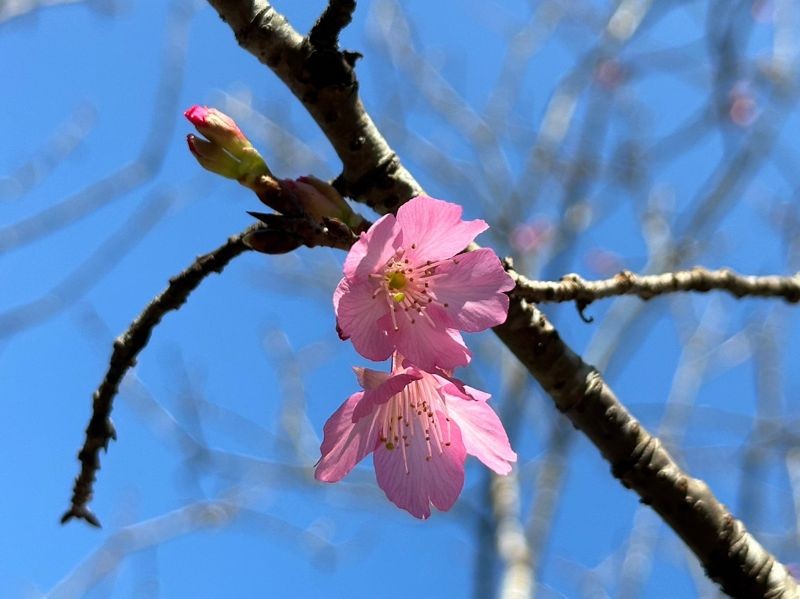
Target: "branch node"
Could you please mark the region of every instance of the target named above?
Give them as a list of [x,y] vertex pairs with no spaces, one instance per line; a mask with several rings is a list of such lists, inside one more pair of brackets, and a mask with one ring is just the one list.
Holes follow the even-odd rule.
[[327,7],[309,32],[308,39],[311,45],[318,49],[326,49],[337,50],[339,42],[339,35],[351,21],[356,7],[356,0],[330,0]]
[[586,316],[584,312],[591,304],[593,300],[584,300],[580,299],[576,301],[576,308],[578,312],[580,318],[585,324],[590,324],[595,321],[593,316]]

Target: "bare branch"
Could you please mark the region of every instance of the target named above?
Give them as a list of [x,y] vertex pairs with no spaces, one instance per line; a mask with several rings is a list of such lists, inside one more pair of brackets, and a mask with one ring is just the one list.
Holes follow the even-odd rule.
[[[100,385],[94,393],[92,416],[86,430],[85,442],[78,456],[81,463],[81,471],[75,481],[71,507],[61,518],[63,524],[73,518],[80,518],[95,526],[100,526],[99,519],[87,508],[93,492],[93,485],[99,465],[99,449],[107,450],[110,441],[117,437],[110,417],[113,401],[118,392],[119,385],[128,370],[134,366],[138,355],[148,342],[153,331],[167,312],[178,310],[191,294],[209,274],[222,272],[229,262],[242,253],[266,245],[273,249],[278,244],[290,241],[293,249],[304,244],[309,247],[322,246],[348,249],[357,238],[349,229],[337,221],[326,220],[327,226],[301,218],[270,214],[261,216],[267,221],[266,226],[256,223],[211,252],[199,257],[185,270],[171,279],[167,288],[149,304],[122,335],[115,340],[109,367]],[[273,235],[268,240],[263,238],[264,233]]]
[[308,39],[312,46],[319,50],[326,49],[336,50],[338,47],[338,37],[342,30],[351,22],[356,6],[356,0],[330,0],[328,5],[323,13],[312,28],[308,36]]
[[137,356],[146,345],[153,331],[165,314],[181,307],[189,296],[208,275],[214,272],[220,273],[231,260],[249,249],[242,241],[244,236],[259,229],[261,225],[254,225],[240,234],[229,238],[226,243],[209,253],[199,257],[189,268],[170,280],[168,287],[150,303],[115,342],[109,368],[100,385],[93,395],[93,413],[86,430],[86,439],[78,455],[82,470],[75,481],[70,509],[62,516],[61,522],[65,523],[73,518],[82,519],[95,526],[100,526],[99,521],[87,506],[93,494],[93,485],[97,471],[100,467],[99,454],[101,449],[107,450],[108,444],[116,435],[110,415],[114,398],[117,394],[119,385],[128,370],[135,365]]
[[569,274],[562,277],[560,281],[532,281],[517,273],[508,271],[518,284],[514,294],[528,301],[537,303],[575,301],[584,307],[596,300],[615,296],[630,295],[646,300],[662,294],[691,291],[704,293],[714,290],[725,291],[738,298],[747,297],[781,298],[790,303],[800,302],[800,273],[793,276],[751,276],[739,274],[729,269],[708,270],[702,267],[695,267],[689,270],[641,276],[625,270],[607,280],[588,281],[576,274]]
[[513,296],[508,321],[494,330],[539,382],[561,411],[589,438],[611,465],[613,474],[627,487],[632,489],[669,524],[701,561],[709,577],[720,585],[726,593],[736,597],[795,597],[800,591],[785,566],[779,562],[748,533],[743,523],[735,518],[716,498],[704,482],[687,475],[664,448],[659,440],[648,432],[626,409],[594,368],[587,364],[564,344],[556,330],[534,306]]
[[[596,371],[567,347],[548,320],[527,301],[513,292],[508,322],[496,328],[496,333],[552,397],[557,407],[592,441],[612,466],[612,472],[628,487],[633,489],[676,531],[698,557],[709,575],[732,595],[746,597],[786,597],[798,595],[797,586],[785,567],[763,548],[713,495],[706,484],[685,474],[656,439],[633,418]],[[346,193],[365,201],[382,213],[392,210],[421,189],[376,129],[358,97],[351,55],[339,54],[337,61],[314,62],[310,45],[264,0],[243,3],[230,0],[209,0],[231,27],[240,43],[278,74],[312,114],[342,159],[344,168],[340,183]],[[99,447],[105,445],[113,432],[106,413],[97,426],[107,430],[102,444],[91,448],[95,463]],[[85,505],[88,495],[67,513],[66,518],[92,516]],[[84,489],[90,492],[95,466]]]
[[289,25],[283,16],[264,0],[243,3],[235,0],[209,0],[211,4],[232,29],[240,45],[273,70],[303,104],[328,138],[343,163],[343,171],[337,182],[343,194],[362,200],[381,213],[393,211],[409,198],[421,191],[421,187],[402,165],[399,159],[381,135],[365,109],[357,92],[352,54],[337,52],[315,53],[312,45]]
[[83,143],[95,124],[96,116],[96,108],[88,102],[81,102],[72,112],[67,120],[58,126],[55,132],[33,156],[17,167],[7,176],[0,176],[0,200],[16,200],[23,196],[53,172],[66,158],[74,153]]

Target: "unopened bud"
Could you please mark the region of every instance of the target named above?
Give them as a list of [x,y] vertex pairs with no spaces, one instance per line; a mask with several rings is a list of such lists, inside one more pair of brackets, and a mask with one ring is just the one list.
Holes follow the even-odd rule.
[[332,218],[337,219],[351,227],[356,227],[363,221],[363,217],[355,213],[349,205],[334,187],[324,181],[312,176],[304,176],[294,181],[290,180],[282,181],[292,192],[308,214],[321,221],[325,218]]
[[302,242],[296,237],[287,232],[279,230],[265,228],[254,231],[246,235],[243,239],[243,243],[252,249],[256,251],[268,254],[282,254],[287,253],[301,246]]
[[230,117],[215,109],[203,106],[195,105],[186,110],[184,116],[195,126],[197,130],[209,140],[220,146],[238,158],[243,150],[251,145],[249,141]]
[[[185,116],[208,141],[202,140],[190,135],[189,143],[190,150],[204,168],[221,175],[238,180],[249,188],[257,178],[264,176],[273,176],[262,157],[230,117],[213,108],[196,105],[185,111]],[[235,161],[237,169],[233,170],[231,161]],[[230,160],[226,160],[223,154],[227,154]]]
[[227,178],[234,179],[239,179],[239,167],[240,163],[232,156],[219,146],[211,142],[199,138],[190,133],[187,137],[187,143],[190,151],[203,168]]

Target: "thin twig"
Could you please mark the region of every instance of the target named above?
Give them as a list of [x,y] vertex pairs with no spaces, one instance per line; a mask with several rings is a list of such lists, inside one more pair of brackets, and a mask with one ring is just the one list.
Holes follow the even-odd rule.
[[[60,518],[63,524],[73,518],[80,518],[95,526],[100,526],[99,519],[87,508],[93,492],[93,485],[99,466],[99,453],[101,448],[106,450],[110,441],[117,437],[110,417],[113,400],[126,373],[135,365],[137,355],[146,346],[153,331],[166,313],[179,309],[204,279],[213,272],[219,273],[237,256],[251,249],[244,241],[250,234],[273,233],[290,236],[296,243],[295,247],[303,244],[309,247],[324,246],[347,250],[357,238],[349,229],[337,221],[326,219],[325,225],[313,221],[277,215],[264,215],[271,217],[267,226],[256,223],[211,252],[199,257],[185,270],[171,279],[167,288],[148,305],[115,342],[109,367],[100,385],[94,393],[92,415],[86,430],[85,442],[78,456],[82,469],[75,481],[71,508]],[[362,226],[369,226],[368,220]]]
[[584,307],[596,300],[615,296],[630,295],[647,300],[659,295],[678,292],[708,292],[714,290],[725,291],[738,298],[747,297],[758,297],[781,298],[790,303],[800,302],[800,273],[793,276],[751,276],[739,274],[729,269],[710,270],[700,267],[695,267],[690,270],[640,276],[628,271],[623,271],[608,279],[588,281],[576,274],[565,275],[560,281],[533,281],[516,273],[511,273],[518,285],[514,293],[528,301],[538,303],[575,301]]
[[94,393],[92,416],[86,430],[86,439],[78,455],[82,470],[75,481],[70,509],[62,515],[61,522],[65,523],[73,518],[82,519],[95,526],[100,526],[100,522],[87,506],[92,496],[96,473],[100,466],[99,454],[101,449],[106,450],[110,441],[117,437],[110,417],[113,401],[117,393],[119,385],[128,370],[135,365],[137,356],[146,345],[154,329],[166,314],[181,307],[189,296],[208,275],[214,272],[220,273],[233,258],[250,249],[242,241],[245,235],[260,228],[260,225],[254,225],[240,234],[229,238],[227,242],[211,252],[196,259],[191,266],[170,280],[168,287],[154,299],[115,342],[109,368],[100,385]]
[[323,13],[313,26],[308,36],[309,41],[316,49],[330,49],[335,50],[338,46],[338,38],[342,30],[351,22],[356,6],[356,0],[330,0],[328,5]]

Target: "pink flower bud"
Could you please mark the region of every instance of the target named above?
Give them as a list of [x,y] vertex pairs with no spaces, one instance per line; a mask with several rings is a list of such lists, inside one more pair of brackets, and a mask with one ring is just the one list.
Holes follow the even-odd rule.
[[213,108],[196,105],[185,111],[185,116],[208,141],[199,139],[193,135],[187,138],[190,150],[204,168],[226,177],[235,179],[251,188],[259,177],[272,175],[262,157],[230,117]]
[[306,176],[293,180],[284,180],[280,183],[287,188],[307,213],[318,220],[325,218],[334,218],[339,220],[354,229],[363,222],[363,217],[355,213],[335,188],[326,182],[312,176]]
[[263,253],[274,255],[287,253],[303,245],[300,240],[289,233],[282,231],[268,228],[257,230],[246,235],[243,240],[244,244],[254,250]]
[[238,158],[243,150],[248,147],[252,147],[249,141],[230,117],[213,108],[196,105],[186,110],[184,114],[187,118],[203,136],[220,146]]
[[227,178],[234,179],[239,179],[239,169],[240,163],[232,156],[219,146],[211,142],[199,138],[192,134],[187,135],[187,143],[190,151],[203,168]]

